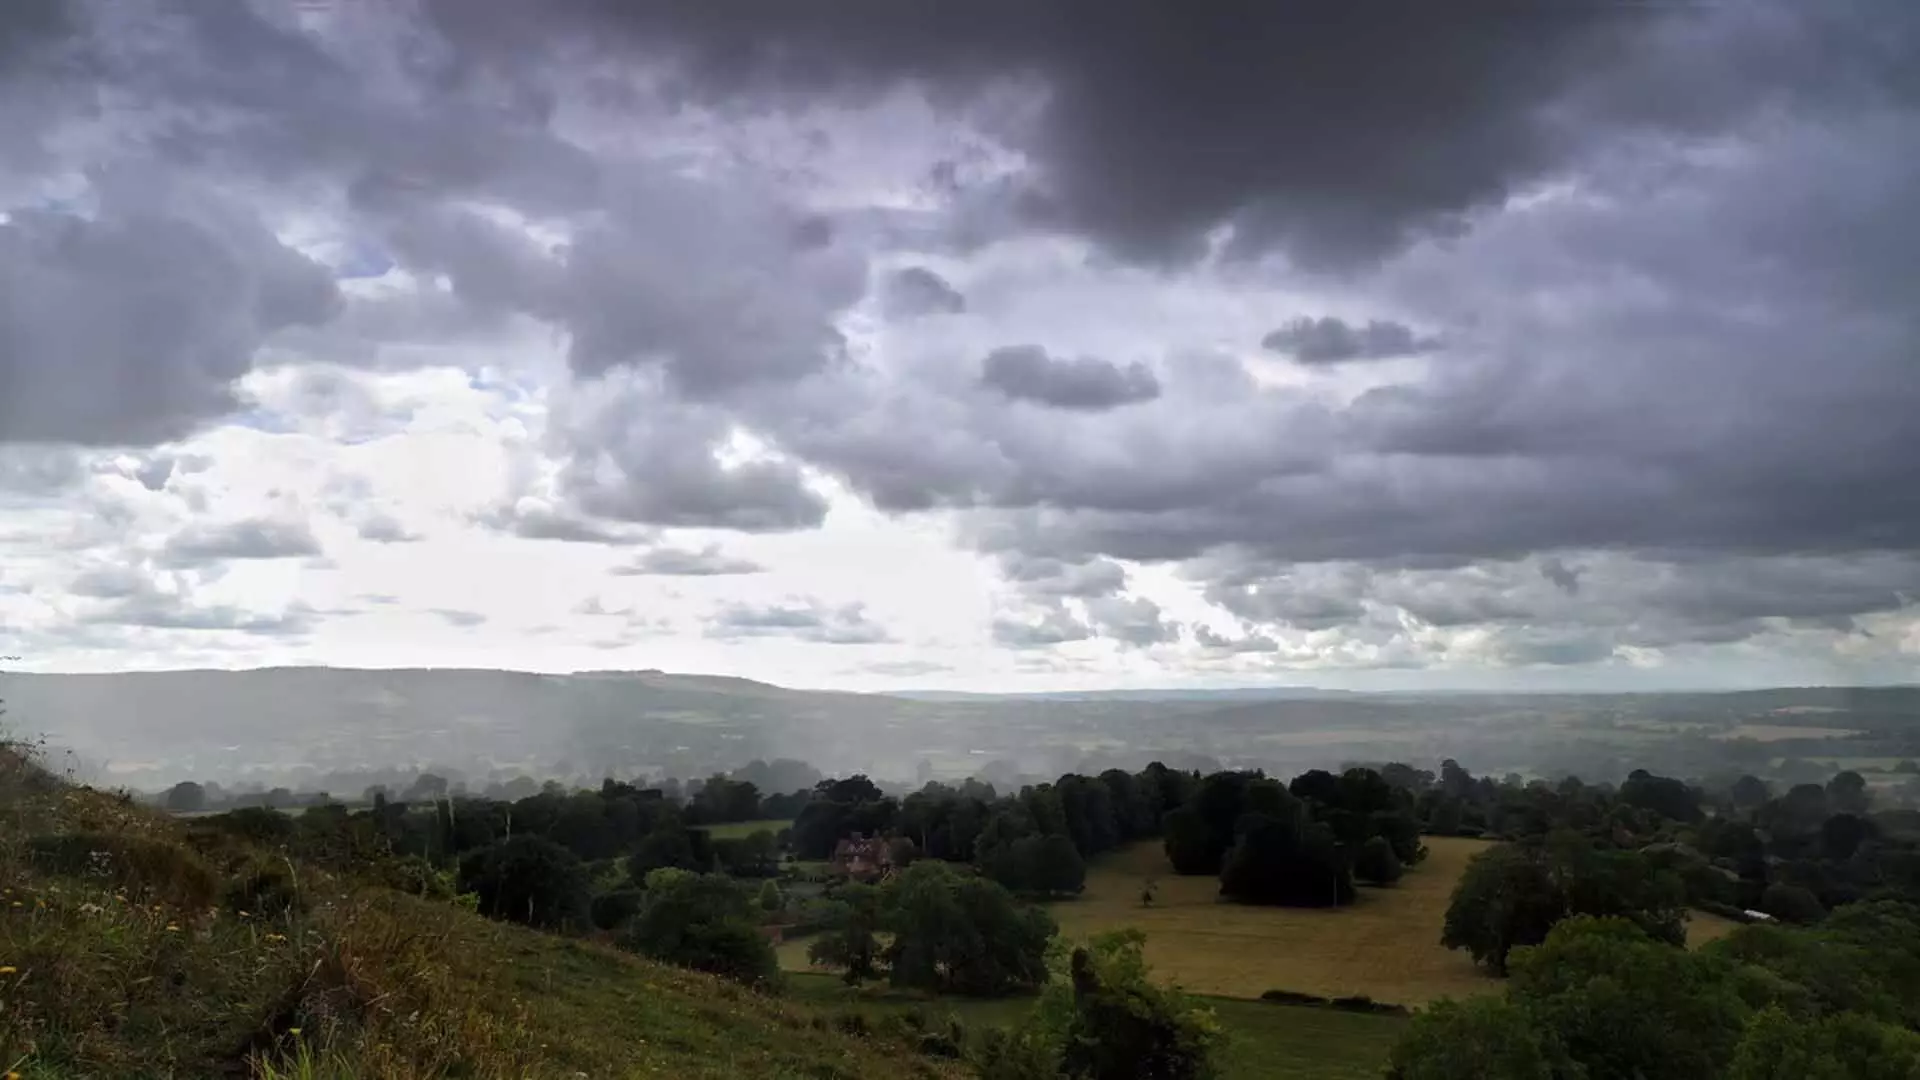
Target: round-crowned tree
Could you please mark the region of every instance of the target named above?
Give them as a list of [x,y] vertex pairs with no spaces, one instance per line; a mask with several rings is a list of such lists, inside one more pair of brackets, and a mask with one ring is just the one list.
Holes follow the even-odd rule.
[[480,912],[495,918],[551,929],[577,928],[587,924],[591,882],[584,866],[571,851],[543,837],[523,833],[470,854],[460,864],[458,878],[460,890],[478,896]]

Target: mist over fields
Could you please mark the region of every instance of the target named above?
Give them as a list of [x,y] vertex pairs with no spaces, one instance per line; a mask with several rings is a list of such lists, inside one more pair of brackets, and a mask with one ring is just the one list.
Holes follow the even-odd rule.
[[511,775],[595,785],[602,776],[691,779],[776,759],[795,759],[829,775],[862,772],[897,785],[978,776],[1006,787],[1076,769],[1137,768],[1154,759],[1185,768],[1257,767],[1283,774],[1349,762],[1403,760],[1430,767],[1451,756],[1479,773],[1578,774],[1593,781],[1615,780],[1640,765],[1676,772],[1767,771],[1796,756],[1896,761],[1920,750],[1907,733],[1920,692],[1902,688],[1806,688],[1707,694],[1363,694],[1302,688],[1099,692],[1041,695],[881,695],[790,689],[742,679],[644,671],[551,675],[492,670],[361,670],[314,667],[73,675],[14,673],[3,678],[10,730],[74,752],[76,769],[108,783],[152,790],[186,779],[324,791],[375,773],[429,770],[472,785]]

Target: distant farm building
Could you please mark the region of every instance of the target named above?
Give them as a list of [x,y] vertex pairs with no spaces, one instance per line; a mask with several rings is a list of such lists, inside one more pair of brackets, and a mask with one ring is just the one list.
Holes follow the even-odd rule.
[[885,877],[893,868],[892,856],[886,841],[878,836],[868,837],[856,834],[838,841],[829,863],[835,872],[857,880],[875,880]]

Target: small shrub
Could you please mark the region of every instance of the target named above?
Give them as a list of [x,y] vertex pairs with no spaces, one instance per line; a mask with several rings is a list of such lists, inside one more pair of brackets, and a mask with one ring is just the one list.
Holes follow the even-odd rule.
[[233,913],[244,912],[274,918],[305,911],[306,905],[295,876],[287,864],[262,858],[246,866],[228,884],[222,895],[222,906]]
[[1411,1010],[1404,1006],[1388,1003],[1377,1002],[1367,995],[1354,995],[1334,998],[1328,1003],[1331,1008],[1344,1011],[1388,1015],[1410,1015]]
[[833,1026],[844,1034],[862,1038],[871,1037],[872,1029],[865,1014],[855,1011],[842,1011],[833,1016]]
[[1815,894],[1805,888],[1788,884],[1776,883],[1767,887],[1762,895],[1760,905],[1762,910],[1785,922],[1802,925],[1813,924],[1826,916],[1826,909]]
[[594,897],[590,906],[590,919],[595,927],[602,930],[619,930],[643,908],[647,894],[641,889],[628,887],[615,889]]
[[962,1043],[956,1034],[949,1032],[927,1032],[920,1035],[916,1044],[917,1051],[925,1056],[956,1061],[962,1056]]
[[1331,1001],[1324,996],[1279,989],[1273,989],[1261,993],[1261,1000],[1270,1003],[1292,1005],[1325,1006]]
[[101,878],[141,899],[169,903],[192,910],[211,907],[219,890],[219,879],[210,865],[200,855],[178,843],[141,836],[92,832],[72,832],[37,836],[28,841],[34,863],[45,872],[76,877]]
[[246,807],[201,819],[201,823],[259,845],[274,847],[284,845],[293,839],[296,829],[295,820],[287,814],[263,807]]

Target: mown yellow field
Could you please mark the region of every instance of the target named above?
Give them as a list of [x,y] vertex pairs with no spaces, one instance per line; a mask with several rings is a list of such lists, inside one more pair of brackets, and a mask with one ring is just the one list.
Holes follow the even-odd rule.
[[[1363,994],[1382,1001],[1418,1006],[1443,996],[1457,997],[1500,990],[1504,983],[1477,970],[1466,953],[1444,949],[1439,943],[1444,914],[1456,881],[1471,856],[1489,845],[1485,840],[1427,837],[1430,856],[1389,889],[1361,888],[1358,903],[1343,909],[1265,908],[1219,902],[1217,878],[1174,876],[1158,841],[1147,841],[1094,862],[1082,897],[1048,906],[1066,936],[1078,938],[1131,926],[1147,933],[1146,956],[1158,975],[1196,993],[1253,998],[1272,988],[1335,996]],[[1738,924],[1703,912],[1693,912],[1688,944],[1695,945],[1726,935]],[[806,971],[806,941],[792,941],[778,948],[782,967]],[[1159,884],[1153,907],[1140,905],[1141,887],[1149,876]]]
[[[1478,972],[1465,954],[1442,949],[1438,943],[1444,912],[1455,881],[1470,856],[1487,845],[1480,840],[1427,838],[1430,856],[1391,889],[1362,888],[1358,903],[1343,909],[1256,908],[1217,901],[1217,878],[1174,876],[1158,841],[1143,843],[1098,861],[1090,868],[1084,896],[1051,906],[1064,934],[1080,936],[1133,926],[1147,933],[1146,956],[1158,974],[1194,992],[1253,998],[1272,988],[1334,996],[1364,994],[1381,1001],[1415,1005],[1443,996],[1460,996],[1498,989],[1501,983]],[[1159,883],[1153,907],[1140,905],[1141,884],[1150,876]]]
[[[1430,856],[1389,889],[1361,888],[1357,904],[1341,909],[1258,908],[1218,902],[1216,878],[1174,876],[1157,841],[1140,844],[1094,863],[1082,898],[1051,906],[1064,934],[1078,936],[1131,926],[1147,933],[1147,957],[1158,973],[1194,992],[1253,998],[1271,988],[1334,996],[1364,994],[1377,1000],[1417,1006],[1442,996],[1461,996],[1498,990],[1503,983],[1478,971],[1464,952],[1445,950],[1439,943],[1444,914],[1457,879],[1471,856],[1489,845],[1483,840],[1427,837]],[[1689,925],[1690,945],[1722,936],[1738,924],[1697,911]],[[1154,907],[1140,906],[1142,882],[1151,875],[1159,884]]]

